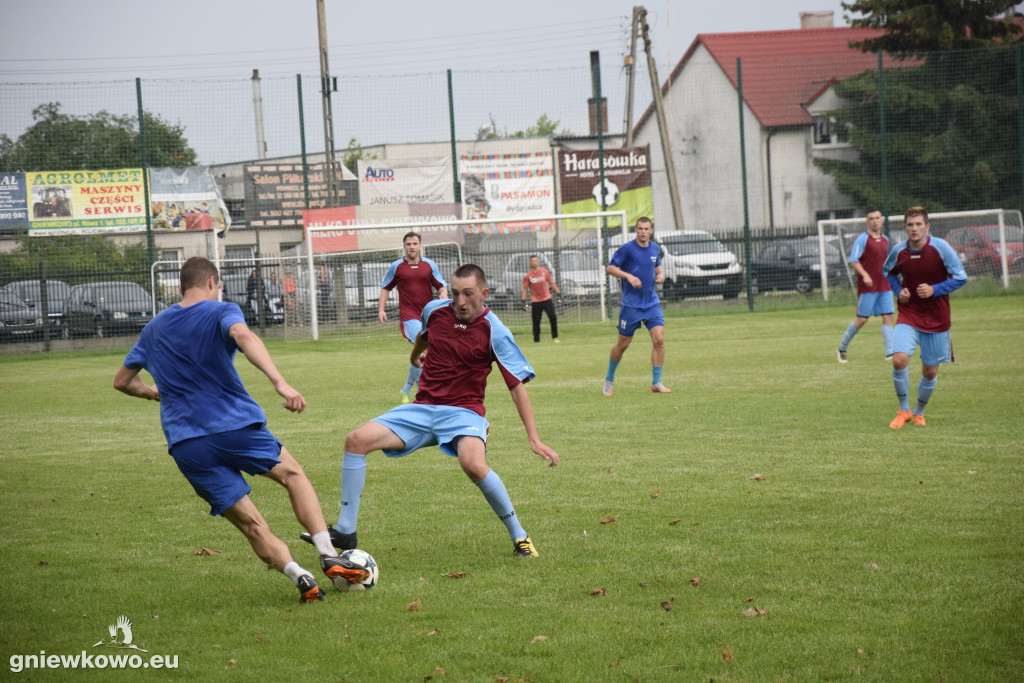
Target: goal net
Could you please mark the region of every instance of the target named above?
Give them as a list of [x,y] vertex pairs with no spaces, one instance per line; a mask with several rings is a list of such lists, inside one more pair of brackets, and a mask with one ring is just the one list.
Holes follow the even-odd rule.
[[[1009,287],[1011,277],[1020,277],[1024,269],[1024,226],[1020,210],[991,209],[983,210],[929,214],[930,234],[946,240],[956,252],[970,278],[988,277],[1000,280],[1004,289]],[[856,274],[848,263],[850,249],[859,234],[866,230],[865,218],[820,220],[817,225],[823,297],[828,300],[829,288],[855,287]],[[888,217],[890,247],[904,240],[903,215]],[[838,259],[842,261],[845,278],[829,280],[828,273],[836,269],[826,267]]]
[[378,320],[380,285],[391,263],[403,256],[402,239],[408,231],[421,234],[422,256],[435,261],[446,283],[459,265],[472,262],[484,269],[490,290],[486,304],[517,334],[530,331],[531,320],[521,301],[522,281],[531,255],[538,255],[542,267],[548,269],[561,292],[562,303],[558,305],[559,322],[606,320],[613,295],[605,268],[612,235],[628,233],[624,210],[530,217],[528,224],[510,222],[508,218],[439,220],[421,219],[417,222],[382,224],[331,224],[307,226],[305,243],[282,255],[281,264],[287,264],[295,283],[295,296],[284,312],[284,338],[290,341],[348,338],[381,338],[398,334],[398,289],[391,291],[386,301],[387,325]]

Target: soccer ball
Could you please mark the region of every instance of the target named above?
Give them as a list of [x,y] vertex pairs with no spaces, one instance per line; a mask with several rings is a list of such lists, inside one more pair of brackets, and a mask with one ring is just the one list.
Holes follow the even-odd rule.
[[378,580],[378,567],[376,562],[370,554],[360,549],[352,549],[341,552],[339,556],[350,561],[359,571],[361,578],[338,577],[334,579],[334,585],[340,591],[360,591],[369,589],[374,587]]

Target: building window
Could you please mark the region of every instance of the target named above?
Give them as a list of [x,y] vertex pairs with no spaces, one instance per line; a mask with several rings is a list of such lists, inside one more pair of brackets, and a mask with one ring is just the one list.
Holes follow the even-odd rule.
[[838,122],[834,117],[826,115],[815,116],[813,131],[814,145],[819,146],[848,146],[849,142],[849,130],[847,124]]
[[176,263],[180,262],[180,251],[177,249],[161,249],[159,260],[172,263]]

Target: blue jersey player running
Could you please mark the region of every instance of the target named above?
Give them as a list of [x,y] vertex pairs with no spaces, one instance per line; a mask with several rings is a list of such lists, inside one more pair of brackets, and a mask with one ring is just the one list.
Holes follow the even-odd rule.
[[661,379],[664,356],[664,316],[654,285],[664,282],[665,277],[662,269],[659,246],[652,241],[653,225],[648,217],[637,218],[635,226],[635,239],[624,244],[615,252],[607,268],[607,273],[622,280],[622,297],[618,323],[618,340],[611,350],[608,370],[603,386],[603,396],[613,395],[614,375],[625,351],[629,346],[636,330],[643,324],[648,328],[652,342],[652,380],[651,391],[657,393],[670,393],[670,389],[663,384]]
[[[179,274],[183,300],[160,313],[145,327],[115,377],[114,387],[128,395],[160,402],[161,422],[171,456],[196,493],[209,503],[211,515],[221,515],[243,532],[257,556],[289,577],[299,589],[301,602],[324,601],[324,596],[312,574],[294,561],[286,544],[275,536],[249,496],[251,488],[240,472],[263,475],[287,488],[297,520],[308,529],[312,541],[321,555],[321,566],[328,577],[344,582],[346,574],[358,580],[358,571],[346,560],[338,557],[331,542],[318,499],[301,466],[267,429],[265,413],[248,394],[232,362],[236,351],[241,350],[248,360],[268,377],[277,393],[285,399],[284,409],[300,413],[307,407],[304,397],[284,380],[259,337],[246,326],[241,309],[235,304],[218,301],[221,284],[216,266],[206,258],[192,256],[183,265]],[[147,386],[138,375],[145,368],[156,384]]]
[[[898,299],[898,316],[893,341],[892,375],[900,409],[889,427],[900,430],[908,421],[918,426],[926,426],[923,413],[936,384],[939,364],[954,361],[949,330],[951,326],[949,294],[966,284],[967,276],[953,248],[943,240],[929,235],[928,213],[924,208],[917,206],[906,210],[904,227],[909,239],[893,247],[883,267],[891,287]],[[919,383],[916,406],[911,414],[909,403],[909,359],[919,346],[921,350],[922,375]]]
[[892,357],[894,303],[890,286],[882,271],[882,266],[888,255],[888,239],[881,232],[884,220],[881,211],[870,207],[866,212],[867,230],[859,235],[851,248],[848,261],[857,275],[857,285],[858,299],[856,316],[846,330],[837,350],[838,363],[847,363],[847,348],[853,338],[874,314],[882,317],[882,333],[886,360]]

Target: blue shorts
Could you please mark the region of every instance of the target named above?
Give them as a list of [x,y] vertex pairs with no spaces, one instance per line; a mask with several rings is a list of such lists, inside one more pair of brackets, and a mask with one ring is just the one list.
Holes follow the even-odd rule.
[[454,443],[460,436],[472,436],[479,437],[486,443],[489,425],[486,419],[473,411],[462,407],[429,405],[412,403],[399,406],[372,420],[390,429],[404,442],[405,448],[398,450],[385,449],[384,453],[390,457],[401,457],[421,448],[438,445],[443,453],[454,457],[458,455]]
[[655,327],[664,326],[663,310],[659,304],[645,308],[639,308],[624,306],[620,308],[618,327],[618,334],[631,338],[642,322],[649,330]]
[[411,343],[415,343],[416,336],[422,329],[422,321],[419,319],[410,319],[401,322],[401,331],[404,337]]
[[917,347],[921,347],[921,360],[924,365],[931,366],[937,366],[942,363],[954,362],[954,360],[949,331],[931,333],[918,330],[909,325],[903,324],[896,324],[893,339],[893,351],[903,353],[912,356]]
[[255,424],[242,429],[192,438],[174,444],[169,450],[179,469],[193,487],[198,495],[211,505],[210,515],[220,515],[248,494],[252,490],[241,474],[242,470],[251,475],[264,474],[280,463],[279,456],[283,446],[264,425]]
[[856,315],[859,317],[868,318],[877,315],[890,315],[895,312],[893,296],[890,290],[885,292],[871,292],[860,294],[858,298],[857,310]]

